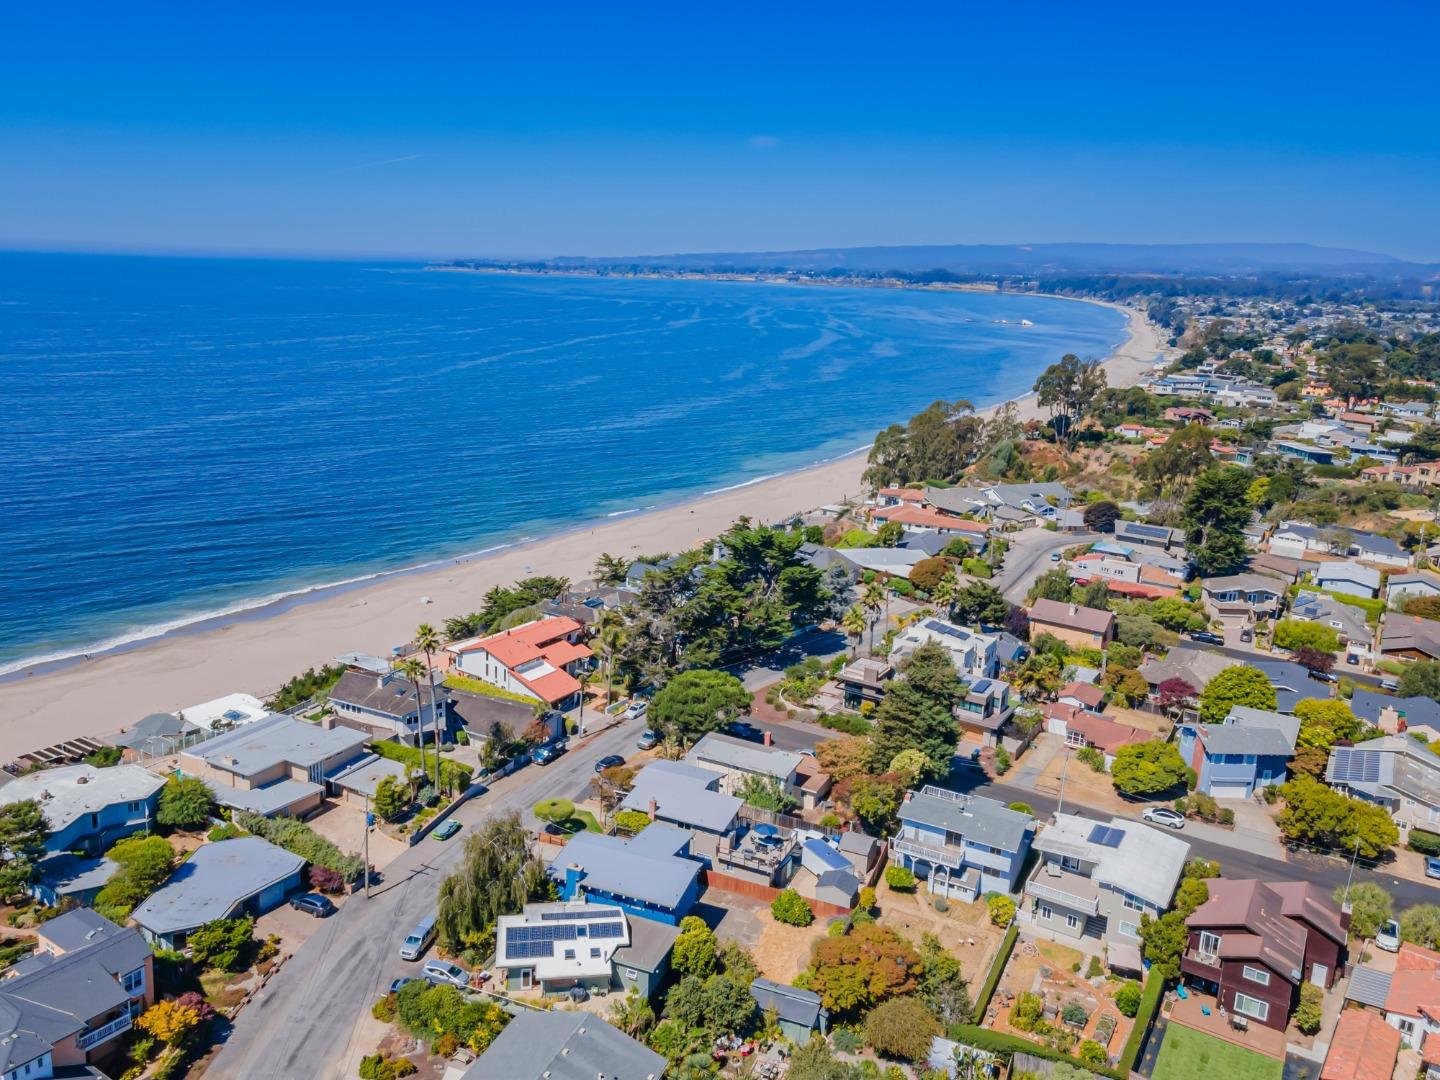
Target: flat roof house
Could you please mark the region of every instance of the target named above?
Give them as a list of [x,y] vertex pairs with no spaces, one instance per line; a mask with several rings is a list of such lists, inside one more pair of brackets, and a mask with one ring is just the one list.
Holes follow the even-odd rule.
[[78,1076],[99,1075],[83,1068],[97,1061],[107,1061],[122,1049],[118,1040],[132,1028],[134,1019],[155,1000],[152,952],[134,928],[120,928],[89,909],[81,908],[58,916],[37,929],[37,952],[9,968],[0,981],[0,1074],[7,1080],[33,1080],[60,1075]]
[[845,708],[858,711],[864,703],[878,704],[883,697],[885,685],[894,675],[894,667],[887,661],[872,657],[860,657],[849,662],[835,677],[842,692]]
[[476,1062],[463,1075],[463,1080],[664,1080],[667,1059],[620,1032],[591,1012],[550,1010],[541,1012],[524,1011],[513,1017]]
[[216,699],[182,709],[178,714],[184,721],[206,730],[223,730],[259,720],[272,713],[256,696],[245,693],[233,693]]
[[1114,636],[1115,618],[1114,613],[1048,599],[1041,599],[1036,601],[1029,611],[1032,639],[1040,633],[1049,633],[1065,643],[1083,648],[1104,648]]
[[1196,790],[1218,799],[1248,799],[1264,788],[1285,783],[1289,761],[1293,758],[1300,723],[1294,716],[1243,706],[1233,706],[1223,723],[1214,725],[1189,720],[1179,725],[1177,746],[1181,756],[1197,775]]
[[889,842],[892,860],[912,870],[920,878],[929,882],[930,891],[971,901],[993,890],[1013,894],[1034,834],[1034,819],[990,798],[953,792],[931,784],[917,791],[908,791],[898,812],[899,828]]
[[366,756],[367,733],[343,726],[328,728],[282,716],[272,716],[189,748],[179,756],[180,771],[206,781],[222,806],[273,816],[278,815],[299,816],[315,810],[322,802],[329,779]]
[[83,851],[93,853],[103,851],[117,840],[147,827],[155,812],[164,778],[136,764],[122,764],[102,769],[82,764],[42,770],[17,777],[0,789],[0,805],[34,799],[44,815],[49,831],[44,845],[49,852]]
[[956,708],[956,716],[962,730],[979,736],[982,744],[992,746],[998,744],[1015,711],[1011,704],[1009,684],[1001,680],[986,678],[967,683],[962,697]]
[[[668,955],[679,930],[647,919],[631,919],[618,907],[580,901],[567,903],[527,903],[519,914],[501,916],[497,922],[495,966],[508,991],[539,990],[546,994],[560,994],[574,987],[604,991],[636,987],[649,997],[668,968]],[[644,974],[637,968],[629,980],[616,970],[624,964],[644,966]],[[643,931],[647,936],[645,952],[659,954],[642,956],[637,935]]]
[[584,628],[573,619],[566,617],[546,617],[490,636],[453,643],[445,647],[454,657],[455,666],[462,672],[504,690],[544,702],[552,708],[565,711],[580,703],[581,686],[576,677],[587,666],[593,654],[583,642]]
[[676,925],[690,912],[698,898],[701,863],[690,857],[691,833],[656,821],[629,839],[589,832],[579,833],[572,837],[550,865],[550,873],[560,886],[561,898],[567,901],[582,900],[618,907],[637,917]]
[[999,671],[997,642],[992,636],[936,618],[928,618],[906,627],[894,637],[889,656],[890,664],[898,669],[917,650],[924,645],[934,643],[946,651],[958,675],[970,681],[995,677]]
[[437,726],[442,740],[450,724],[450,692],[437,682],[433,695],[427,677],[420,680],[418,701],[413,683],[397,672],[391,671],[380,673],[352,670],[344,673],[329,694],[329,700],[339,723],[377,739],[395,738],[412,746],[436,738]]
[[1307,881],[1268,882],[1216,878],[1207,882],[1210,898],[1188,917],[1189,940],[1180,965],[1186,982],[1216,996],[1222,1009],[1283,1032],[1302,985],[1307,981],[1327,990],[1341,973],[1349,919],[1325,891]]
[[167,949],[183,949],[190,933],[209,922],[242,914],[259,915],[271,910],[301,888],[301,873],[306,860],[256,836],[232,838],[200,846],[174,873],[171,878],[132,912],[132,918],[149,941]]
[[1040,830],[1032,846],[1042,858],[1023,890],[1030,903],[1021,910],[1029,922],[1062,938],[1097,937],[1114,946],[1139,947],[1139,926],[1145,914],[1157,919],[1169,906],[1189,854],[1189,845],[1171,834],[1117,817],[1105,822],[1061,812]]
[[685,762],[721,774],[719,792],[728,795],[734,795],[750,775],[776,780],[791,795],[798,797],[797,772],[802,763],[802,755],[791,751],[775,749],[724,734],[711,732],[704,735],[686,754]]
[[1114,538],[1116,543],[1125,544],[1136,544],[1154,548],[1167,552],[1184,546],[1184,531],[1161,525],[1154,525],[1120,519],[1114,523]]

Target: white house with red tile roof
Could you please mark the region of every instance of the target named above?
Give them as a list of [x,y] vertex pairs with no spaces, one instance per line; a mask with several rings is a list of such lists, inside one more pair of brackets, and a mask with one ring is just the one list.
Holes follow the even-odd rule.
[[1400,1032],[1402,1040],[1407,1046],[1420,1051],[1424,1064],[1440,1066],[1440,953],[1408,942],[1402,945],[1396,959],[1384,1004],[1385,1020]]
[[578,703],[581,687],[577,677],[594,654],[583,642],[584,629],[577,621],[565,616],[550,616],[493,635],[453,643],[446,648],[454,657],[454,666],[462,673],[507,691],[540,700],[554,708],[566,710]]
[[877,525],[893,522],[901,524],[906,532],[933,532],[943,535],[960,535],[973,538],[987,536],[990,527],[980,522],[958,517],[929,508],[905,504],[896,505],[879,507],[870,512],[872,524]]
[[924,492],[920,490],[900,487],[888,487],[879,489],[876,493],[876,505],[880,507],[887,507],[905,504],[919,506],[923,504],[925,499]]

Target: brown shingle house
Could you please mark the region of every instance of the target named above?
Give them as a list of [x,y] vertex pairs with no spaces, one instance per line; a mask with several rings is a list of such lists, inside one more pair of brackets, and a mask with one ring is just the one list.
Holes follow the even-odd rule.
[[1068,644],[1083,648],[1104,648],[1115,635],[1115,618],[1114,613],[1048,599],[1039,599],[1029,611],[1032,639],[1040,633],[1049,633]]

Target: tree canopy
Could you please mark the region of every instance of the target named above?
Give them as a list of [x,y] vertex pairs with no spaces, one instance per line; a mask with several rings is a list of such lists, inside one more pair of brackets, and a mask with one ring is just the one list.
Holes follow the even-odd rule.
[[890,997],[910,993],[917,989],[923,968],[921,957],[909,942],[892,930],[874,923],[856,924],[843,936],[821,939],[815,943],[810,966],[807,971],[809,988],[820,996],[826,1008],[844,1016],[854,1016]]
[[1207,723],[1220,723],[1225,720],[1233,706],[1238,705],[1274,711],[1277,704],[1276,693],[1265,673],[1255,668],[1238,665],[1222,670],[1209,682],[1201,693],[1199,710],[1201,720]]
[[1037,379],[1033,387],[1039,405],[1050,412],[1052,425],[1058,439],[1070,446],[1074,446],[1079,422],[1100,393],[1106,389],[1106,375],[1100,360],[1082,361],[1074,354],[1065,354],[1060,361],[1049,366]]
[[1186,782],[1188,770],[1176,747],[1170,743],[1153,740],[1141,743],[1134,743],[1120,747],[1115,755],[1111,773],[1116,790],[1125,794],[1135,796],[1157,795],[1181,786]]
[[10,896],[20,891],[35,878],[36,865],[45,853],[45,841],[48,834],[47,822],[39,805],[35,800],[22,800],[0,805],[0,896]]
[[1246,470],[1236,465],[1209,468],[1197,477],[1184,503],[1182,517],[1187,537],[1187,549],[1201,576],[1211,576],[1230,572],[1242,566],[1247,555],[1243,530],[1251,523],[1252,509],[1246,497],[1251,477]]
[[436,930],[442,947],[453,954],[485,945],[499,915],[518,912],[526,901],[551,898],[554,889],[541,862],[531,854],[529,837],[517,812],[489,819],[470,833],[465,842],[459,863],[453,872],[440,882]]
[[194,829],[205,825],[209,820],[214,808],[214,796],[208,785],[198,777],[182,776],[170,777],[161,791],[155,821],[164,826],[185,829]]
[[864,482],[874,488],[932,480],[947,481],[957,478],[975,457],[985,424],[974,415],[973,407],[967,400],[953,402],[935,401],[904,424],[893,424],[878,434],[870,450]]
[[872,768],[881,772],[904,750],[917,749],[930,764],[929,776],[947,774],[958,739],[958,730],[953,711],[960,699],[961,685],[948,653],[934,642],[928,642],[918,648],[903,665],[900,675],[892,683],[874,714],[874,728],[872,732]]
[[715,731],[738,718],[750,704],[751,696],[737,677],[721,671],[699,669],[683,671],[664,686],[655,696],[649,711],[649,722],[658,730],[685,743],[694,742],[708,732]]

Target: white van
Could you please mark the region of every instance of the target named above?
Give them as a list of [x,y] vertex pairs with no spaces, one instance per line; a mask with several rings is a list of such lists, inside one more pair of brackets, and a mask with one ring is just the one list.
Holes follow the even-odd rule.
[[420,958],[435,938],[435,933],[436,916],[430,916],[416,925],[402,943],[399,952],[401,958],[408,961],[414,961]]

